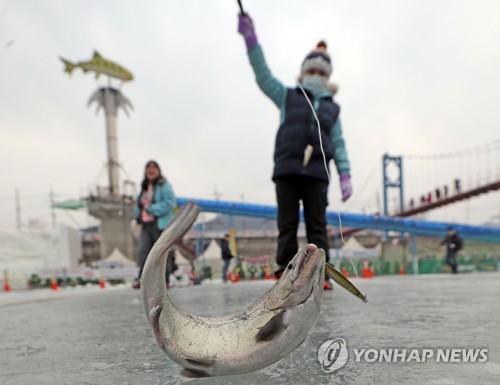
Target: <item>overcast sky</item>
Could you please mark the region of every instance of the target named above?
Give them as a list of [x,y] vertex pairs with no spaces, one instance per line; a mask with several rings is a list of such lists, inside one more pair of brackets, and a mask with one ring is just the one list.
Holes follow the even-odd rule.
[[[79,62],[90,59],[94,50],[134,72],[135,80],[121,89],[135,107],[129,118],[121,111],[118,118],[119,156],[124,172],[120,177],[140,183],[146,159],[157,159],[178,196],[212,199],[216,189],[224,200],[275,204],[274,186],[271,180],[274,139],[279,121],[278,109],[257,88],[241,36],[237,34],[237,2],[232,0],[100,1],[0,0],[0,231],[16,227],[14,190],[20,190],[23,224],[33,220],[50,225],[49,192],[52,187],[58,200],[83,197],[95,184],[107,185],[104,115],[85,105],[94,90],[108,82],[77,70],[69,78],[58,56]],[[337,95],[351,167],[354,195],[348,203],[341,204],[336,172],[329,192],[330,210],[373,213],[382,193],[382,154],[409,155],[446,154],[476,146],[467,156],[425,159],[404,157],[406,201],[460,177],[464,186],[500,178],[500,115],[498,109],[500,94],[500,2],[481,0],[288,1],[244,0],[244,6],[254,20],[260,42],[273,73],[287,85],[294,86],[302,60],[321,38],[327,40],[334,65],[332,80],[341,86]],[[500,215],[499,192],[435,212],[426,219],[479,224]],[[95,223],[84,216],[57,211],[58,221],[83,225]]]

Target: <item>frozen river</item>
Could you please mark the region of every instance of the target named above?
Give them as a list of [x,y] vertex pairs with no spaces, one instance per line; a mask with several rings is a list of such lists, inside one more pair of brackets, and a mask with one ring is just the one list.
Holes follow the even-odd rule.
[[[325,292],[319,320],[302,346],[280,362],[254,373],[237,376],[189,380],[179,375],[180,367],[171,361],[158,347],[147,324],[138,291],[126,286],[102,289],[96,288],[27,291],[0,293],[0,385],[51,384],[308,384],[420,384],[443,385],[500,384],[500,273],[476,274],[377,277],[370,280],[352,280],[366,294],[369,302],[365,304],[338,286],[331,292]],[[270,287],[270,281],[230,284],[211,284],[171,290],[172,297],[181,308],[198,315],[220,315],[246,306]],[[318,349],[325,341],[342,338],[346,343],[348,356],[345,366],[331,373],[326,373],[318,359]],[[400,353],[398,362],[379,362],[380,353],[391,349]],[[486,362],[463,362],[462,349],[471,354],[481,351]],[[455,349],[455,362],[435,362],[439,350],[443,355],[447,349]],[[432,356],[421,363],[423,350]],[[412,351],[414,355],[410,362],[402,362],[401,355],[408,360]],[[361,354],[363,348],[367,354]]]

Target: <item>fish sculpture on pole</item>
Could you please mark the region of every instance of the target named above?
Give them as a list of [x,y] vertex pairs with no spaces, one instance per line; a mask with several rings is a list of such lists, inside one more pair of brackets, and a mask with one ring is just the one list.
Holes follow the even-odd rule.
[[132,73],[123,67],[111,61],[105,59],[96,51],[95,51],[92,59],[88,61],[84,61],[76,63],[73,63],[61,57],[59,58],[65,65],[64,71],[71,75],[71,74],[75,68],[81,68],[84,73],[91,71],[95,73],[95,78],[98,79],[101,74],[107,75],[107,76],[121,80],[124,82],[133,80],[133,76]]
[[188,377],[202,377],[231,375],[248,373],[268,366],[282,359],[304,342],[319,316],[323,292],[323,282],[325,275],[325,252],[312,244],[307,245],[298,252],[289,264],[278,281],[263,296],[247,307],[234,313],[218,317],[201,317],[190,314],[178,308],[171,299],[166,288],[165,275],[165,258],[170,247],[184,235],[194,222],[200,210],[194,202],[190,201],[181,207],[152,249],[145,264],[141,279],[141,297],[149,324],[160,347],[171,359],[183,367],[181,373]]
[[97,78],[102,74],[108,76],[108,86],[100,87],[91,95],[88,105],[97,104],[96,114],[102,107],[104,111],[106,128],[107,162],[109,184],[106,189],[98,188],[96,197],[89,199],[88,210],[89,214],[101,221],[100,225],[102,237],[100,248],[101,255],[108,255],[115,249],[121,250],[124,254],[132,258],[136,255],[136,249],[133,238],[130,232],[130,222],[135,216],[132,203],[125,199],[120,192],[120,165],[118,155],[118,112],[121,108],[129,116],[129,109],[133,110],[132,102],[118,89],[111,86],[111,78],[122,80],[122,84],[133,79],[133,74],[121,66],[105,59],[95,51],[92,60],[84,62],[73,63],[61,57],[59,58],[65,65],[65,72],[70,74],[77,68],[81,68],[85,72],[93,71]]

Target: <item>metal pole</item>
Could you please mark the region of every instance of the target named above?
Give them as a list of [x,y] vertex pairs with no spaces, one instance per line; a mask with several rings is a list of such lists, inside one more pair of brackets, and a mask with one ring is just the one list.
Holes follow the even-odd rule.
[[[387,168],[388,154],[384,154],[383,157],[383,167],[382,165],[383,171],[383,215],[386,216],[388,215],[388,188],[387,181],[388,183]],[[388,232],[384,230],[383,241],[386,242],[388,238]]]
[[104,106],[106,117],[107,146],[108,152],[109,187],[111,194],[117,196],[119,195],[119,178],[118,149],[117,126],[116,122],[117,118],[116,114],[117,110],[114,99],[114,96],[109,88],[105,88]]
[[21,211],[20,196],[19,189],[15,189],[15,199],[16,219],[16,226],[17,230],[21,230]]
[[419,272],[418,266],[417,251],[417,235],[413,234],[411,234],[411,245],[412,265],[412,274],[418,274]]
[[399,167],[399,180],[400,200],[400,210],[401,212],[404,211],[404,195],[403,176],[403,157],[399,157],[398,161]]
[[388,182],[387,169],[386,170],[387,166],[388,155],[384,153],[383,158],[383,188],[384,186],[383,193],[383,198],[384,202],[383,211],[384,215],[388,215],[388,190],[387,192],[388,187],[387,182]]
[[52,189],[52,185],[50,188],[50,194],[51,210],[52,228],[55,229],[56,227],[56,214],[54,206],[55,202],[55,195]]

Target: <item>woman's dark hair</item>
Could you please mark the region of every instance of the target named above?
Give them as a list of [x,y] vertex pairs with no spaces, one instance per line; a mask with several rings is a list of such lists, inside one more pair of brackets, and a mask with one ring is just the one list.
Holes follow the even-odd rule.
[[154,187],[157,184],[160,179],[164,179],[161,173],[161,169],[159,165],[156,161],[152,160],[151,160],[146,163],[145,168],[144,174],[144,178],[141,185],[141,191],[143,191],[147,190],[149,183],[149,182],[146,175],[146,169],[147,169],[149,165],[153,164],[159,171],[159,176],[152,181]]

